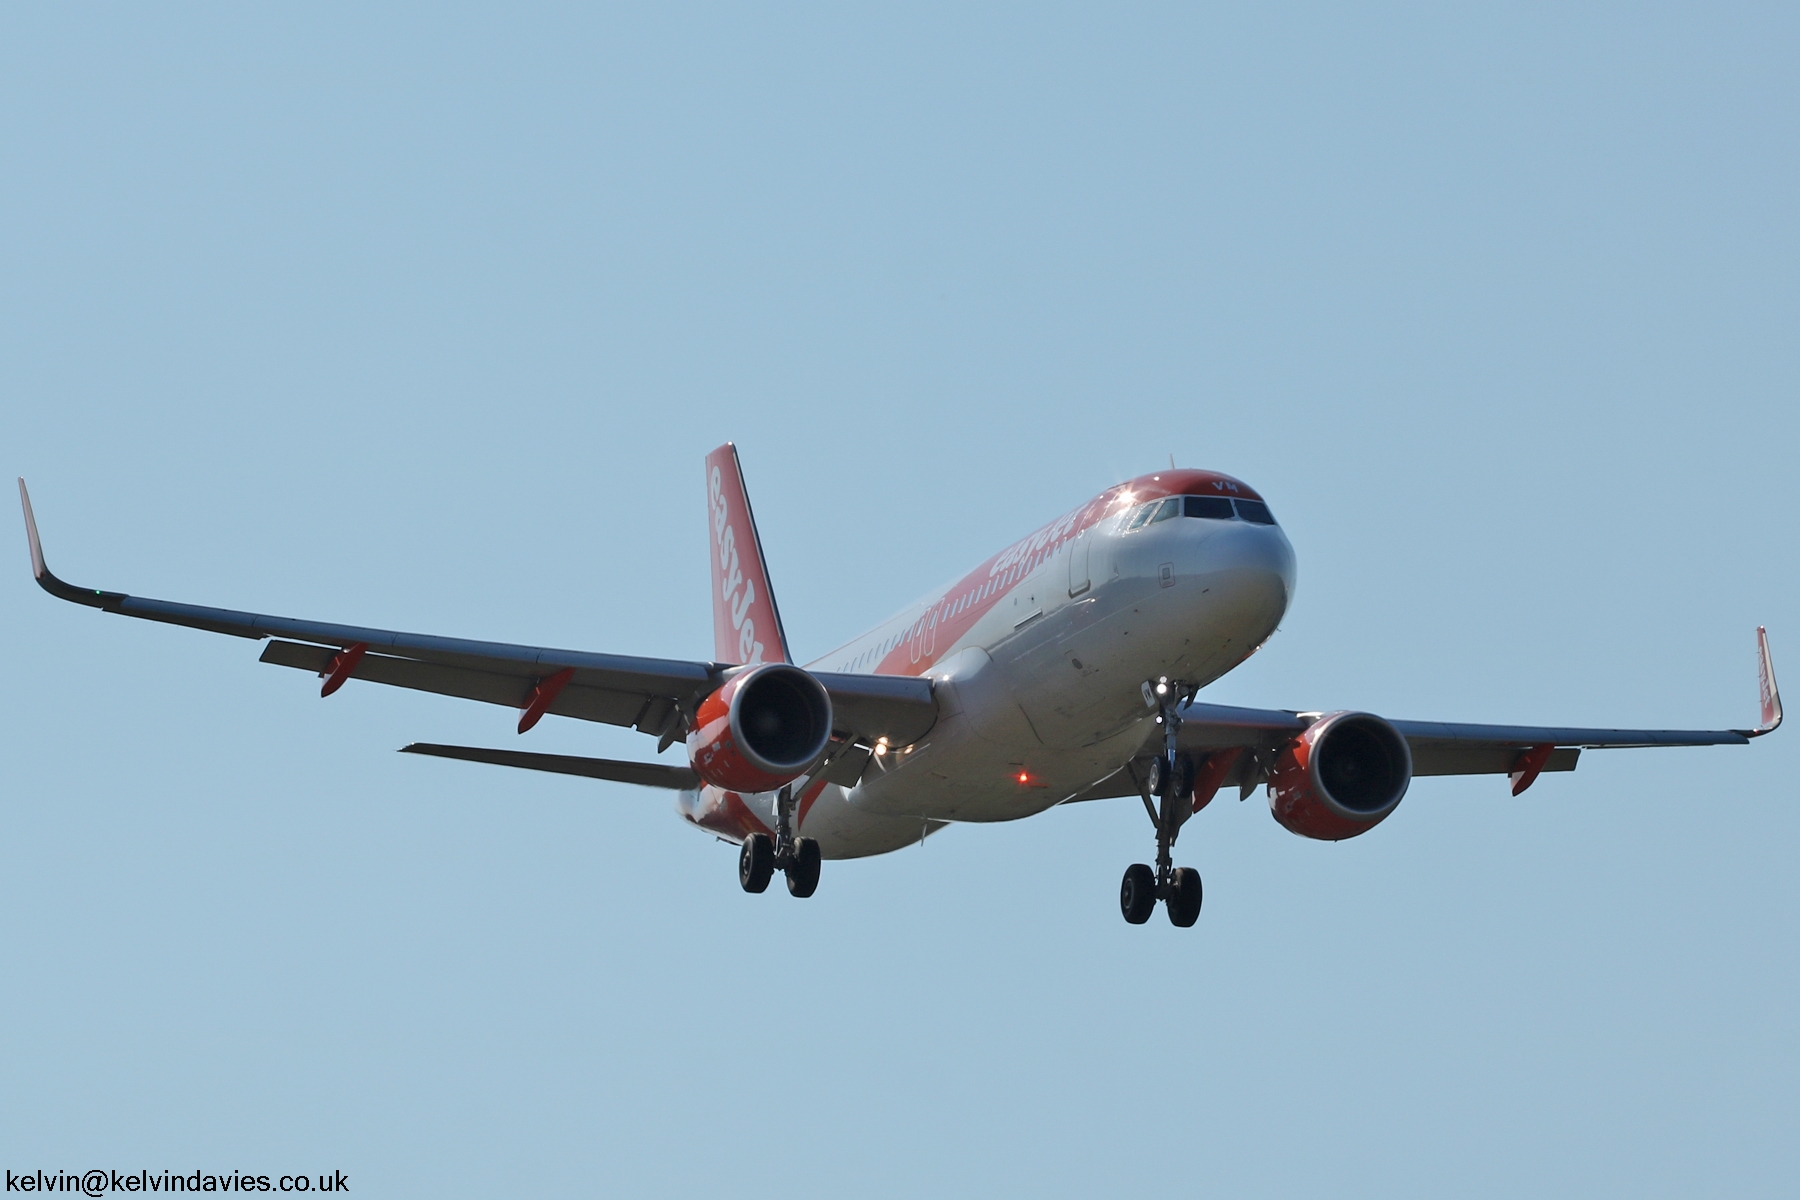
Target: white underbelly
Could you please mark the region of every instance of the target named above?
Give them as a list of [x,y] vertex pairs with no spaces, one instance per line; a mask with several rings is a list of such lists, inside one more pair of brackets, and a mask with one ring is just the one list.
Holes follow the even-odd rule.
[[[846,859],[887,853],[918,842],[943,826],[941,821],[866,812],[846,803],[844,788],[828,784],[809,799],[804,799],[798,815],[796,834],[817,840],[824,859]],[[730,842],[740,843],[752,834],[774,835],[776,793],[737,793],[709,786],[696,791],[680,793],[676,809],[685,820]]]

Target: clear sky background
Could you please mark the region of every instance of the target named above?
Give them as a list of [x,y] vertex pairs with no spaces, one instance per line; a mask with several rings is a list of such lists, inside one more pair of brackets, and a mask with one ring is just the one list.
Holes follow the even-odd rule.
[[[1208,700],[1414,718],[1717,727],[1755,722],[1754,626],[1800,691],[1796,524],[1800,21],[1792,5],[1013,6],[534,8],[8,7],[0,23],[0,468],[30,480],[52,567],[82,586],[408,630],[653,655],[710,655],[702,454],[737,440],[795,651],[819,654],[1105,486],[1168,462],[1228,470],[1265,492],[1298,551],[1300,589],[1280,633]],[[815,899],[740,893],[733,850],[679,823],[664,793],[395,755],[412,739],[648,758],[643,736],[554,718],[521,740],[510,711],[354,683],[325,703],[310,676],[257,664],[255,644],[61,606],[32,586],[17,520],[0,576],[0,1156],[9,1169],[346,1170],[355,1195],[1234,1195],[1780,1195],[1798,1187],[1800,729],[1747,748],[1598,753],[1513,800],[1500,778],[1420,781],[1383,827],[1345,844],[1308,843],[1227,795],[1185,830],[1177,858],[1203,869],[1208,903],[1195,930],[1120,921],[1118,877],[1153,846],[1135,802],[1087,804],[1011,825],[951,828],[919,850],[827,867]]]

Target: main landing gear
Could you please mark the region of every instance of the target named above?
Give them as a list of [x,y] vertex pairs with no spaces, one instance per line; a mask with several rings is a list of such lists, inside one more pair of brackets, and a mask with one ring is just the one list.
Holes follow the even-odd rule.
[[752,834],[742,843],[739,865],[740,884],[747,893],[765,892],[777,868],[785,873],[788,890],[794,897],[805,898],[814,894],[819,882],[821,867],[821,852],[816,839],[794,837],[792,832],[793,798],[791,788],[783,787],[777,797],[776,806],[777,829],[774,840],[765,834]]
[[1120,907],[1126,922],[1142,925],[1149,919],[1158,900],[1164,901],[1171,923],[1182,928],[1194,926],[1202,907],[1202,881],[1196,869],[1172,866],[1172,850],[1181,826],[1192,813],[1195,768],[1192,760],[1178,752],[1179,708],[1188,695],[1187,688],[1164,679],[1144,685],[1146,698],[1155,704],[1163,734],[1163,751],[1142,773],[1133,768],[1147,812],[1156,828],[1157,852],[1155,868],[1139,863],[1128,867],[1121,882]]

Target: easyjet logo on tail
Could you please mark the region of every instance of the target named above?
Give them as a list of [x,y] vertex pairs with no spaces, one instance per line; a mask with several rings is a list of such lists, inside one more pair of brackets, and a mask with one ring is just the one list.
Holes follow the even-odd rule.
[[754,580],[746,581],[742,576],[735,526],[731,520],[724,494],[721,469],[715,465],[709,471],[709,492],[718,565],[714,576],[720,581],[721,593],[716,603],[722,602],[736,636],[737,660],[748,665],[763,662],[763,644],[756,639],[756,625],[749,612],[756,595]]
[[751,664],[789,659],[734,447],[728,442],[707,457],[708,505],[714,555],[712,574],[714,586],[715,656],[718,661]]

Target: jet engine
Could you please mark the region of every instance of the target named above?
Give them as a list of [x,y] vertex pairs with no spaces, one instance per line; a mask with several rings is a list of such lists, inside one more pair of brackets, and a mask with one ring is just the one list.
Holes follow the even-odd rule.
[[707,783],[738,792],[767,792],[788,783],[823,754],[832,730],[832,705],[826,688],[804,669],[785,663],[770,663],[738,673],[701,703],[686,741],[692,768]]
[[1412,759],[1407,741],[1391,723],[1368,713],[1341,711],[1323,716],[1281,750],[1269,775],[1271,814],[1289,831],[1312,839],[1337,841],[1358,835],[1374,827],[1396,808],[1408,788],[1412,774]]

